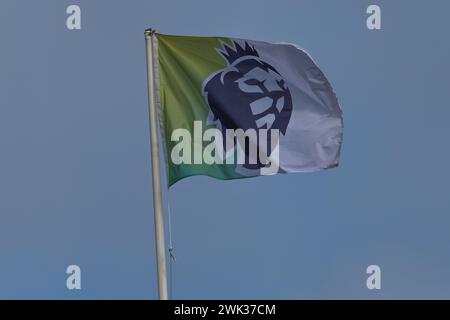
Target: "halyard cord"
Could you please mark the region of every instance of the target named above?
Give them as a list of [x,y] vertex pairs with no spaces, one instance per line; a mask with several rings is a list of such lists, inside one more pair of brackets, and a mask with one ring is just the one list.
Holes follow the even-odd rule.
[[173,252],[172,229],[172,217],[170,203],[170,187],[168,187],[167,192],[168,214],[168,225],[169,241],[169,245],[168,249],[169,253],[169,292],[170,298],[172,301],[173,297],[173,288],[174,264],[176,260],[175,256]]

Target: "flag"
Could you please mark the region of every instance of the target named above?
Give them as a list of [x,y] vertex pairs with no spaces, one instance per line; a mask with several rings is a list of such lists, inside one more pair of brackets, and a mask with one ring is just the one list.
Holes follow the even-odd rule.
[[305,50],[290,44],[274,44],[265,42],[221,37],[198,37],[155,34],[153,38],[153,53],[156,103],[158,111],[167,169],[169,186],[183,178],[196,175],[205,175],[219,179],[233,179],[292,172],[311,172],[336,167],[339,162],[343,133],[343,116],[335,94],[327,78]]

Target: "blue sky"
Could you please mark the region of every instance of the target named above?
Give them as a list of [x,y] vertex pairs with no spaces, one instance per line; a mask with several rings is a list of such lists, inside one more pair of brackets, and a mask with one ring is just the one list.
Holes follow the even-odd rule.
[[[447,17],[450,5],[441,1],[361,1],[357,0],[251,1],[20,1],[4,0],[0,6],[0,213],[0,298],[79,299],[153,299],[157,298],[146,86],[145,52],[143,30],[151,26],[166,34],[225,36],[277,42],[297,43],[309,51],[332,83],[344,112],[345,122],[344,142],[340,168],[318,173],[281,175],[223,182],[206,177],[194,177],[178,182],[170,191],[176,257],[174,298],[354,299],[405,298],[450,298],[450,174],[448,76],[450,70]],[[79,4],[82,11],[82,29],[76,32],[65,29],[66,9],[69,4]],[[82,269],[82,291],[66,290],[66,266],[77,263]],[[369,31],[365,25],[367,5],[378,4],[382,11],[382,31]],[[382,267],[382,290],[366,289],[366,268],[373,263]]]

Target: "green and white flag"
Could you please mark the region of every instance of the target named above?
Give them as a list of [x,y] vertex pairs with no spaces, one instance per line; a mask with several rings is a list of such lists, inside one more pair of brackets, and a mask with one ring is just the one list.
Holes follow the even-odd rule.
[[220,179],[232,179],[280,173],[317,171],[338,166],[343,132],[343,117],[335,93],[322,72],[304,50],[289,44],[274,44],[257,41],[218,37],[173,36],[157,34],[153,38],[157,107],[158,107],[170,185],[185,177],[196,175],[205,175]]

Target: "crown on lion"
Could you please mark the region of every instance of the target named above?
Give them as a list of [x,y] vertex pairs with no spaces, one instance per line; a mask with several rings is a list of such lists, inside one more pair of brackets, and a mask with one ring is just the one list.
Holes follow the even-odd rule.
[[222,42],[222,45],[223,49],[217,49],[218,52],[227,60],[229,64],[231,64],[239,58],[245,56],[252,56],[259,57],[259,56],[258,52],[254,49],[254,47],[249,45],[246,41],[243,48],[238,42],[234,41],[233,42],[234,48],[226,43]]

